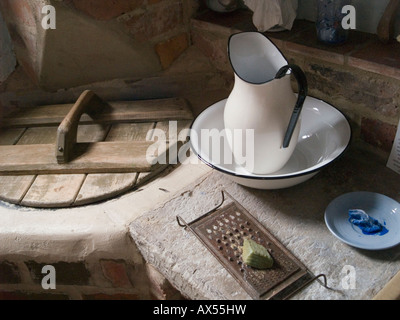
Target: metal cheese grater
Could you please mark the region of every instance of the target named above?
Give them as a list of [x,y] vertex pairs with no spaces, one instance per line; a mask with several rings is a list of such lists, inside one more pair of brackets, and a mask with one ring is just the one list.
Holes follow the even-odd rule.
[[[231,197],[232,202],[222,207],[225,199],[223,191],[223,200],[219,206],[190,223],[186,223],[181,217],[177,216],[178,224],[182,227],[188,228],[219,261],[253,299],[286,299],[316,279],[324,277],[326,287],[326,275],[313,276],[307,268],[243,207]],[[242,258],[242,251],[243,241],[247,237],[267,248],[274,260],[272,269],[258,270],[244,264]]]

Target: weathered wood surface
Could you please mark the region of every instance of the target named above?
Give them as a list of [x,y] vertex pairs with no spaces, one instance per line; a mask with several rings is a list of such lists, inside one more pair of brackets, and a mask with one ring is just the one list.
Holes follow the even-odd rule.
[[[194,117],[186,101],[179,98],[170,98],[168,99],[142,100],[140,101],[122,101],[108,102],[108,106],[103,106],[93,115],[83,114],[78,124],[103,123],[144,122],[170,120],[190,120]],[[8,118],[4,119],[4,127],[25,127],[59,125],[64,119],[74,104],[61,104],[59,105],[47,105],[24,109]]]
[[[75,200],[75,205],[83,205],[107,199],[131,190],[137,182],[139,173],[134,173],[112,174],[88,174]],[[113,124],[107,136],[106,141],[110,142],[115,141],[140,141],[145,140],[147,136],[151,131],[155,124],[151,122],[152,123],[140,123],[118,124]]]
[[[7,175],[48,174],[110,173],[145,172],[152,171],[157,162],[158,155],[156,145],[158,143],[142,141],[134,141],[130,142],[109,142],[79,143],[75,145],[72,160],[64,164],[59,164],[54,156],[54,145],[50,144],[37,145],[0,146],[0,174]],[[147,159],[146,154],[152,145],[154,148]]]
[[[38,176],[34,175],[30,176],[0,176],[0,186],[4,186],[3,190],[0,190],[0,198],[9,202],[26,206],[50,208],[61,207],[66,207],[74,204],[76,198],[76,194],[79,190],[81,185],[86,177],[85,173],[80,175],[42,175]],[[17,145],[30,144],[50,143],[55,139],[57,127],[36,127],[32,128],[28,128],[19,140]],[[81,125],[78,129],[78,141],[83,142],[95,142],[104,141],[109,130],[109,126],[97,125]]]
[[[61,191],[66,190],[74,184],[69,182],[76,180],[78,176],[71,177],[68,175],[51,176],[47,175],[40,176],[40,179],[36,180],[37,175],[0,176],[0,199],[15,204],[20,204],[39,207],[58,207],[67,205],[69,202],[73,203],[73,199]],[[42,127],[10,129],[0,132],[0,145],[8,145],[19,144],[17,146],[35,144],[47,144],[52,143],[55,139],[57,127]],[[83,125],[78,127],[78,141],[85,142],[94,142],[103,141],[106,135],[109,130],[109,126],[97,125]],[[79,178],[84,179],[86,176],[81,174]],[[31,188],[32,188],[34,190],[27,194]]]
[[[142,185],[159,174],[167,168],[168,164],[155,166],[152,171],[144,172],[114,173],[48,174],[0,175],[0,200],[31,207],[54,208],[85,205],[112,198]],[[169,130],[176,124],[178,133],[190,126],[193,116],[185,101],[180,99],[165,99],[131,102],[121,102],[111,103],[115,110],[120,110],[121,114],[103,114],[103,120],[98,122],[83,114],[77,131],[77,142],[83,145],[114,142],[140,144],[153,144],[158,141],[169,141],[171,137]],[[50,145],[54,147],[56,139],[57,126],[73,105],[68,105],[61,105],[40,107],[30,110],[31,114],[25,116],[26,124],[16,128],[10,128],[0,131],[0,146],[13,146],[20,148],[29,149],[31,145]],[[158,119],[156,102],[160,102],[164,103],[166,111]],[[138,109],[126,119],[123,109],[132,109],[132,103]],[[159,129],[165,132],[165,139],[159,139],[162,135],[155,137],[155,129]],[[26,152],[19,156],[24,161],[29,161]],[[148,106],[150,110],[140,111],[143,106]],[[22,118],[13,123],[23,124]],[[171,128],[168,120],[179,120],[172,122],[173,126]],[[155,118],[147,121],[146,117]],[[172,134],[172,139],[175,143],[175,138]],[[171,104],[175,106],[168,109]]]
[[25,132],[25,128],[11,128],[13,129],[1,130],[0,131],[0,146],[3,145],[12,145],[16,144],[21,137],[24,133]]
[[[35,175],[15,176],[0,176],[0,200],[7,201],[14,204],[19,204],[31,186],[34,181],[36,177]],[[11,129],[4,131],[5,130],[0,131],[0,145],[13,145],[19,143],[21,137],[28,131],[24,128],[20,128],[18,129]],[[40,137],[43,139],[43,136]]]
[[28,206],[34,206],[46,208],[47,207],[53,208],[70,206],[74,201],[79,190],[85,178],[84,174],[73,175],[69,174],[67,175],[38,175],[21,202],[21,205]]
[[31,186],[34,181],[36,177],[35,175],[27,175],[23,176],[0,176],[0,200],[1,200],[15,204],[19,204]]

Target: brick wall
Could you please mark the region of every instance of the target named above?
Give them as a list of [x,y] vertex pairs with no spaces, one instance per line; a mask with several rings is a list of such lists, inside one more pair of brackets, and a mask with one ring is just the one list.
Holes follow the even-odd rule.
[[[331,52],[326,49],[315,48],[285,40],[285,35],[280,39],[280,34],[268,34],[291,63],[297,64],[305,71],[309,85],[309,95],[323,100],[333,105],[344,113],[349,120],[353,131],[353,139],[366,142],[370,145],[372,150],[385,157],[390,153],[393,144],[400,115],[400,77],[399,68],[372,63],[374,71],[359,67],[354,62],[351,66],[347,61],[348,57],[340,52],[341,48],[331,48]],[[232,88],[233,84],[233,71],[229,63],[227,52],[228,37],[233,33],[243,31],[242,25],[249,26],[237,18],[241,24],[232,19],[233,23],[227,28],[228,23],[221,19],[217,22],[198,19],[192,20],[192,40],[195,46],[199,48],[221,72],[225,74]],[[375,51],[380,48],[379,43],[376,47]],[[235,30],[235,23],[239,27]],[[316,33],[312,28],[310,32]]]
[[400,114],[400,96],[399,91],[400,85],[400,81],[384,74],[373,73],[352,67],[341,66],[314,58],[306,57],[297,54],[287,53],[291,61],[301,66],[305,72],[309,83],[310,92],[309,94],[330,103],[340,109],[348,118],[352,126],[354,138],[362,140],[379,150],[384,154],[388,154],[391,150],[395,137]]
[[72,0],[73,6],[90,17],[100,21],[117,21],[122,28],[130,34],[135,41],[142,42],[151,42],[159,56],[163,68],[168,68],[173,61],[188,47],[190,42],[189,27],[189,23],[190,19],[197,7],[197,1],[187,0],[106,0],[102,1],[92,0]]
[[[0,260],[0,300],[141,300],[145,299],[170,300],[184,299],[179,292],[152,266],[144,262],[136,263],[120,259],[102,259],[95,261],[79,261],[73,262],[59,261],[39,262],[31,260],[24,261],[10,260]],[[42,287],[42,281],[49,283],[49,279],[45,278],[49,273],[45,269],[42,274],[42,268],[47,265],[54,267],[56,289],[46,289]]]
[[[191,45],[189,21],[198,6],[198,0],[60,0],[2,0],[0,4],[0,9],[9,29],[18,61],[35,84],[49,91],[54,91],[107,80],[135,77],[150,77],[167,68]],[[55,9],[55,29],[41,27],[46,14],[42,12],[44,5],[52,5]]]

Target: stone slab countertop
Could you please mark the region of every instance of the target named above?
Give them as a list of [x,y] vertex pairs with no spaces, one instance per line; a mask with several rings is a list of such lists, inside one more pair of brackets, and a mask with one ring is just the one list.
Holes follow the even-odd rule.
[[[256,190],[238,185],[222,174],[216,171],[211,171],[200,178],[193,184],[172,197],[161,206],[144,214],[130,224],[130,233],[145,259],[158,268],[171,283],[187,297],[194,300],[245,300],[251,298],[245,291],[191,232],[178,226],[176,219],[177,214],[189,222],[214,208],[221,200],[221,190],[225,190],[276,237],[285,246],[315,275],[326,274],[329,290],[316,281],[291,298],[303,300],[364,300],[373,299],[400,270],[400,246],[389,249],[377,251],[361,250],[345,244],[333,236],[325,225],[324,214],[326,208],[332,200],[345,193],[356,191],[370,191],[384,194],[398,201],[400,200],[400,176],[386,167],[383,160],[374,154],[352,146],[343,156],[310,180],[300,185],[280,190]],[[348,272],[350,266],[355,274],[355,286],[348,288]]]

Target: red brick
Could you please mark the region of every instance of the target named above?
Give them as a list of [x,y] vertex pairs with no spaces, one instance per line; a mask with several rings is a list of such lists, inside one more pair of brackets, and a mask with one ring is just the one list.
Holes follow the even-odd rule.
[[13,284],[20,283],[21,279],[19,273],[18,268],[15,264],[5,261],[0,263],[0,283],[5,284]]
[[73,0],[73,3],[77,9],[78,9],[98,20],[110,20],[119,16],[125,13],[133,10],[143,5],[144,0],[87,0]]
[[365,141],[374,146],[387,152],[391,151],[396,134],[397,127],[393,125],[388,124],[378,120],[373,119],[363,118],[361,126],[361,138]]
[[155,49],[160,59],[161,64],[164,69],[166,69],[189,47],[189,39],[188,34],[184,33],[179,35],[165,41],[161,42],[156,45]]
[[183,10],[181,2],[165,2],[158,5],[151,6],[147,11],[138,13],[130,17],[124,22],[129,31],[135,38],[137,40],[141,41],[150,40],[156,37],[159,37],[168,32],[175,29],[183,24]]
[[398,79],[400,79],[400,61],[398,58],[400,54],[400,43],[394,41],[388,44],[384,44],[376,39],[367,46],[360,49],[352,53],[349,57],[348,63],[351,66],[391,77]]
[[130,17],[125,23],[125,24],[129,31],[135,39],[135,40],[140,41],[144,41],[148,40],[148,23],[147,19],[149,19],[144,15],[146,14],[138,14]]
[[0,300],[29,300],[29,295],[25,293],[17,292],[0,292]]
[[40,293],[33,293],[27,292],[16,291],[12,292],[0,292],[0,300],[69,300],[68,296],[64,294],[60,294]]
[[153,10],[153,13],[151,17],[152,21],[153,30],[152,31],[154,35],[159,35],[165,33],[174,29],[179,26],[183,23],[183,8],[181,2],[174,2],[170,3],[166,1],[163,6],[158,6],[156,10]]
[[121,260],[102,260],[100,262],[104,276],[111,282],[113,287],[120,288],[131,288],[132,286],[130,282],[129,278],[127,274],[125,262]]
[[31,274],[32,278],[34,282],[40,284],[45,274],[42,274],[42,268],[46,265],[51,265],[55,268],[56,272],[56,285],[88,285],[90,280],[90,274],[86,267],[84,262],[67,262],[45,263],[38,263],[34,261],[25,262]]
[[153,265],[147,264],[146,266],[147,272],[150,282],[150,292],[152,295],[153,299],[160,300],[184,300],[184,298],[178,290],[174,287],[172,285],[163,275],[157,271]]
[[136,294],[119,293],[115,294],[110,294],[99,293],[95,294],[83,295],[83,300],[140,300],[140,297]]
[[[375,77],[372,73],[359,72],[355,72],[346,68],[339,68],[315,61],[310,61],[305,63],[303,70],[306,74],[310,90],[313,95],[318,97],[321,93],[330,99],[344,98],[351,103],[362,105],[376,113],[389,118],[397,118],[399,114],[399,108],[398,83],[394,80],[386,78]],[[330,102],[334,104],[334,99]]]
[[196,27],[192,29],[192,42],[204,55],[208,57],[214,66],[220,71],[225,72],[229,74],[233,74],[233,71],[229,62],[227,51],[227,38],[220,38],[216,36],[211,32],[203,32]]
[[148,0],[148,4],[150,5],[155,4],[166,0]]

